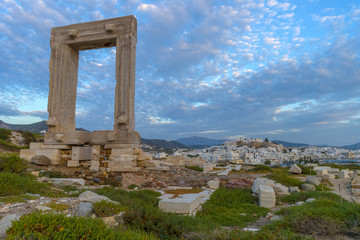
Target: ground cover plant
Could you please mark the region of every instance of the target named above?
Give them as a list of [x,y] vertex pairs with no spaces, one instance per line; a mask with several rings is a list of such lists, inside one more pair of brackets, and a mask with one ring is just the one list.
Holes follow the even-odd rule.
[[124,239],[128,240],[139,239],[150,240],[157,239],[154,235],[146,233],[142,231],[129,229],[125,231],[124,230],[108,228],[100,219],[96,219],[76,217],[68,217],[64,214],[44,213],[35,212],[31,214],[22,216],[19,220],[14,222],[11,228],[7,230],[7,240],[22,239],[35,239],[39,240],[56,239],[86,239],[88,240],[97,239],[119,240]]
[[203,172],[203,168],[202,168],[198,166],[184,166],[188,169],[190,169],[196,171]]
[[234,190],[221,188],[215,191],[209,200],[203,206],[203,210],[199,212],[195,217],[186,216],[163,212],[158,207],[158,199],[159,193],[147,190],[129,192],[110,188],[97,189],[96,193],[104,195],[113,200],[120,202],[122,206],[128,207],[128,209],[123,215],[125,225],[129,227],[154,233],[161,239],[180,239],[185,237],[191,239],[210,239],[214,233],[222,232],[222,226],[243,226],[265,215],[269,210],[257,206],[250,190]]
[[33,200],[38,198],[38,196],[28,195],[30,194],[22,194],[13,196],[0,197],[0,202],[8,203],[23,202],[27,202],[29,200]]
[[104,200],[103,200],[99,202],[95,202],[93,205],[94,213],[99,217],[107,217],[112,216],[118,214],[123,211],[127,210],[128,208],[119,204]]
[[28,162],[25,160],[19,157],[18,154],[13,153],[11,154],[0,154],[0,172],[5,172],[14,173],[22,175],[26,175],[27,174],[27,170],[29,166]]

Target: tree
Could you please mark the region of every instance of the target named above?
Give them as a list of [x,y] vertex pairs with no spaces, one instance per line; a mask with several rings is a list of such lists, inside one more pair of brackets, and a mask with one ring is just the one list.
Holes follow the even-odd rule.
[[269,139],[267,138],[265,138],[264,142],[268,143],[269,141]]

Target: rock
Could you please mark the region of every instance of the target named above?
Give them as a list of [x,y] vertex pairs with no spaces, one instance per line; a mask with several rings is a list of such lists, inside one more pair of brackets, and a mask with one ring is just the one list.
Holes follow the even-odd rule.
[[52,211],[52,208],[46,206],[40,205],[36,206],[34,208],[40,211]]
[[289,188],[279,183],[276,183],[273,188],[274,188],[276,195],[280,195],[280,196],[284,195],[288,195],[290,194],[289,192]]
[[111,216],[109,217],[103,217],[102,219],[105,224],[110,227],[114,227],[120,224],[115,220],[115,216]]
[[308,203],[312,202],[316,200],[315,198],[310,198],[308,199],[304,202]]
[[283,216],[275,215],[273,215],[270,219],[270,221],[278,221],[283,220]]
[[51,164],[51,162],[49,158],[44,155],[37,155],[31,158],[31,163],[35,164],[36,165],[43,166],[47,166]]
[[259,194],[259,186],[262,185],[267,185],[271,187],[273,187],[275,184],[276,183],[272,180],[265,178],[257,178],[254,182],[252,188],[253,193]]
[[207,182],[208,187],[211,189],[215,189],[219,188],[220,181],[218,180],[211,180]]
[[321,169],[316,171],[316,175],[321,177],[327,175],[328,175],[328,170],[326,169]]
[[301,185],[301,189],[305,191],[314,191],[316,189],[314,185],[306,183],[305,183]]
[[53,184],[56,186],[70,186],[68,185],[77,186],[84,186],[85,182],[85,180],[81,178],[52,178]]
[[100,183],[100,179],[96,177],[93,177],[93,181],[97,183]]
[[249,188],[253,185],[253,181],[252,179],[240,178],[233,178],[235,179],[231,179],[226,183],[226,187],[230,189],[238,189]]
[[259,204],[261,207],[272,208],[275,206],[276,201],[276,197],[274,189],[270,186],[266,185],[260,185],[259,188]]
[[299,193],[300,191],[301,190],[297,187],[289,187],[290,194],[291,193]]
[[6,213],[10,211],[10,207],[9,206],[5,206],[2,208],[0,208],[0,213]]
[[342,170],[341,170],[339,174],[339,178],[349,178],[350,177],[349,174],[350,173],[348,169],[344,169]]
[[40,172],[38,171],[32,171],[31,174],[36,177],[39,177]]
[[76,213],[77,215],[82,217],[91,216],[91,215],[93,212],[93,204],[90,202],[80,202],[78,205],[77,211]]
[[315,176],[307,176],[306,181],[304,182],[317,186],[321,185],[320,184],[320,183],[319,179]]
[[296,206],[300,206],[304,204],[306,204],[302,201],[298,201],[300,202],[296,202],[295,205]]
[[244,228],[241,230],[251,232],[256,232],[260,230],[257,228],[246,228],[248,227]]
[[290,173],[297,174],[301,174],[302,171],[300,167],[298,167],[295,163],[290,169]]
[[0,220],[0,239],[4,239],[6,235],[6,230],[12,226],[12,222],[17,220],[19,219],[21,215],[19,214],[11,214],[6,216]]
[[85,201],[94,203],[95,202],[99,202],[103,200],[113,202],[108,197],[101,195],[98,194],[91,191],[86,191],[79,195],[78,199],[81,201]]

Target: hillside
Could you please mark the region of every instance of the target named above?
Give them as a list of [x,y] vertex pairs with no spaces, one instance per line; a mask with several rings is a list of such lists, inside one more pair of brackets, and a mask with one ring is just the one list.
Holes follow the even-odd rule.
[[141,143],[157,147],[158,148],[170,149],[177,148],[188,148],[188,147],[176,141],[170,141],[159,139],[147,139],[141,138]]
[[[48,127],[45,120],[38,122],[30,124],[11,124],[4,122],[1,119],[0,121],[0,128],[3,128],[11,130],[20,130],[27,131],[40,134],[42,130],[48,130]],[[83,128],[76,128],[77,131],[89,131]]]
[[176,140],[176,141],[189,147],[196,146],[203,146],[205,147],[210,146],[214,146],[223,144],[226,140],[224,139],[218,139],[220,140],[206,138],[202,137],[194,136],[193,137],[181,138]]
[[272,140],[271,142],[275,143],[276,144],[280,144],[284,146],[285,147],[293,147],[297,148],[302,147],[306,147],[311,146],[311,145],[303,143],[294,143],[278,140]]
[[342,148],[352,150],[356,150],[360,149],[360,141],[359,143],[351,144],[353,145],[347,145],[340,148]]

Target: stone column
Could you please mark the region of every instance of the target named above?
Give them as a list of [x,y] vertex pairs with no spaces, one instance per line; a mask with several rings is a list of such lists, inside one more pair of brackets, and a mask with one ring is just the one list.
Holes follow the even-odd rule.
[[53,44],[51,47],[51,55],[49,67],[50,71],[49,93],[48,104],[49,119],[47,123],[49,127],[49,132],[71,132],[75,131],[75,118],[76,96],[78,69],[79,52],[66,44]]

